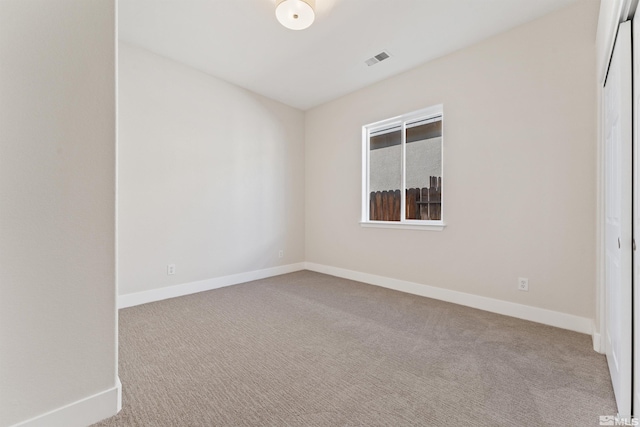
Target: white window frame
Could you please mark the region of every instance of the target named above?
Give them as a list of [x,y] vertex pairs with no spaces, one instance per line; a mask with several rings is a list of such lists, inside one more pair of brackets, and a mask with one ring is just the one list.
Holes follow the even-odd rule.
[[[425,120],[440,117],[444,124],[444,113],[442,103],[430,107],[362,126],[362,211],[360,223],[362,227],[410,229],[441,231],[445,228],[444,218],[444,181],[444,125],[443,126],[441,144],[442,186],[441,213],[441,220],[406,220],[406,136],[407,122],[413,122],[417,120]],[[393,126],[401,126],[402,176],[401,201],[400,205],[401,211],[400,221],[370,221],[369,180],[370,133]]]

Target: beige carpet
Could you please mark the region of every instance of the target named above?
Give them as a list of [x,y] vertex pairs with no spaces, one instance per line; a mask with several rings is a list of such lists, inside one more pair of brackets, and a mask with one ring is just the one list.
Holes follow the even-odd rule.
[[594,352],[590,336],[306,271],[121,310],[120,315],[120,375],[123,385],[123,410],[116,416],[95,426],[521,426],[598,426],[598,416],[616,413],[605,357]]

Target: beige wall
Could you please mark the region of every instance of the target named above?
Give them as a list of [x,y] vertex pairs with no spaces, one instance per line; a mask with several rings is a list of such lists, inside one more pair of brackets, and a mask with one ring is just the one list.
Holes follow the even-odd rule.
[[[119,44],[119,136],[118,175],[119,179],[118,238],[119,291],[120,295],[304,261],[304,117],[302,112],[239,88],[186,66],[124,43]],[[176,264],[176,275],[168,276],[166,266]],[[279,249],[284,250],[284,258],[278,258]]]
[[[306,112],[306,259],[310,262],[385,276],[591,318],[594,314],[595,262],[596,160],[595,35],[598,3],[588,0],[412,70]],[[361,228],[358,223],[361,210],[361,125],[440,103],[444,104],[444,192],[446,229],[442,232]],[[518,277],[529,277],[530,292],[519,292],[516,287]]]
[[[115,219],[115,2],[111,0],[1,0],[0,5],[0,392],[0,426],[6,426],[32,418],[116,387]],[[69,420],[68,426],[94,419],[91,412],[87,418]],[[96,413],[108,416],[108,409]]]

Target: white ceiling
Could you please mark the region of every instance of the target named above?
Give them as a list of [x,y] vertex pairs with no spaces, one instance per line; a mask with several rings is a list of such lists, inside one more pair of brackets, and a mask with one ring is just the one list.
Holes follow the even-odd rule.
[[[592,0],[316,0],[316,20],[310,28],[300,31],[287,30],[275,18],[275,0],[119,0],[119,38],[265,96],[304,110],[308,109],[504,31],[577,1],[596,1]],[[370,68],[363,61],[383,50],[390,52],[391,58]]]

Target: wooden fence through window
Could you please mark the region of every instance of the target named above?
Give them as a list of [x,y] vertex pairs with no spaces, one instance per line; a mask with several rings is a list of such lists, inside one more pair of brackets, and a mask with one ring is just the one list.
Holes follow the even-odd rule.
[[[442,178],[430,176],[430,187],[420,188],[412,188],[406,189],[406,204],[405,209],[406,215],[406,219],[427,220],[441,220],[441,198]],[[400,190],[390,190],[388,191],[378,191],[370,193],[370,220],[375,221],[400,221],[401,211],[400,207],[401,203],[401,197]]]

